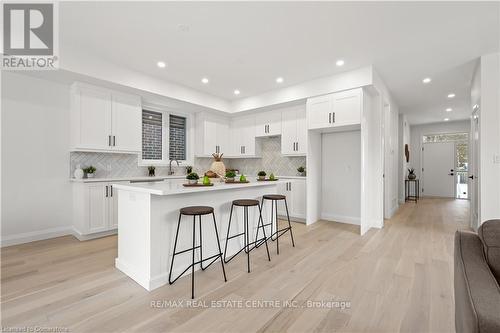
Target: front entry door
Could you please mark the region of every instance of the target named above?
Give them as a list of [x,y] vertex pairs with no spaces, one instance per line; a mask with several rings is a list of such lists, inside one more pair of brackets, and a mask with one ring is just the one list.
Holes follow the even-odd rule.
[[455,142],[441,142],[439,143],[428,143],[424,144],[423,155],[423,195],[427,196],[446,197],[455,197],[455,179],[454,175],[455,163]]

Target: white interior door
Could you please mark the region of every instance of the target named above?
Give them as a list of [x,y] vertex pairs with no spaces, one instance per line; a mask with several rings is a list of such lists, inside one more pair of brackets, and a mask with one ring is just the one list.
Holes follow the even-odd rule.
[[455,182],[454,174],[455,164],[455,142],[442,142],[440,143],[430,143],[424,144],[423,159],[423,194],[427,196],[448,197],[454,197],[455,191],[454,192]]

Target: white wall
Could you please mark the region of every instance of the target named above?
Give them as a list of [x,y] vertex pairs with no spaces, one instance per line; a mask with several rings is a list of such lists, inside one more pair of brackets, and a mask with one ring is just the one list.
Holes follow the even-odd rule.
[[71,191],[68,179],[69,161],[69,86],[10,72],[4,72],[2,76],[2,182],[1,186],[2,200],[1,240],[3,245],[70,233],[71,217]]
[[500,96],[500,84],[499,80],[500,70],[500,55],[499,53],[482,56],[480,60],[480,94],[480,172],[479,180],[480,182],[480,219],[481,223],[490,219],[500,219],[500,104],[499,100]]
[[322,134],[322,159],[322,173],[321,218],[326,220],[330,220],[347,223],[360,224],[361,204],[361,131],[349,131],[347,132],[341,132]]
[[[410,147],[411,133],[410,126],[407,120],[406,115],[400,114],[398,118],[398,138],[399,136],[398,143],[399,147],[398,148],[399,153],[398,156],[398,184],[399,202],[403,204],[405,199],[404,186],[404,180],[407,174],[407,170],[410,164],[406,162],[405,150],[405,146],[407,143]],[[412,157],[410,156],[410,162]]]
[[470,120],[461,120],[463,121],[444,122],[411,126],[410,155],[410,159],[409,166],[414,168],[418,178],[421,178],[421,170],[422,166],[421,161],[422,136],[429,134],[454,133],[463,132],[470,132]]

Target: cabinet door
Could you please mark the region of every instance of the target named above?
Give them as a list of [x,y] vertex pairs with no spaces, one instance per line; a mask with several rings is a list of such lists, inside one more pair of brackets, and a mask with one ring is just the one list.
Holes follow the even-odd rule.
[[298,109],[296,112],[296,149],[295,153],[299,155],[305,155],[307,152],[307,126],[306,113],[305,109]]
[[[109,212],[108,202],[108,198],[106,195],[106,191],[107,183],[99,183],[95,184],[88,185],[88,218],[87,225],[88,233],[92,233],[101,232],[107,230],[108,226]],[[108,190],[108,196],[109,194],[109,188]]]
[[118,191],[114,189],[112,184],[110,182],[108,185],[109,192],[108,201],[109,212],[108,215],[108,229],[110,230],[119,228],[118,227]]
[[306,180],[298,179],[291,181],[291,199],[288,200],[292,203],[289,208],[291,210],[290,215],[296,218],[306,218]]
[[76,143],[77,148],[88,149],[107,150],[111,149],[110,141],[111,129],[111,94],[105,91],[88,87],[82,87],[78,89],[77,96],[78,119],[80,135]]
[[[280,183],[278,186],[278,194],[285,195],[287,198],[287,203],[288,201],[290,196],[289,187],[289,183],[288,181],[285,183]],[[286,216],[286,213],[284,201],[277,201],[278,209],[278,215],[282,216]],[[289,209],[291,208],[289,207],[288,207]]]
[[306,105],[307,109],[307,113],[308,129],[317,129],[331,127],[332,100],[331,95],[325,95],[308,99]]
[[216,140],[216,144],[219,148],[219,153],[223,153],[227,155],[230,155],[231,147],[229,140],[229,125],[227,121],[221,120],[216,123],[216,130],[215,134]]
[[114,150],[127,151],[141,151],[142,143],[142,112],[140,100],[138,97],[113,93],[112,98],[112,144]]
[[296,150],[297,134],[297,118],[296,120],[297,115],[295,110],[287,110],[282,112],[282,126],[281,147],[281,151],[283,155],[295,155],[296,153],[295,148]]
[[280,135],[282,127],[281,124],[281,111],[272,111],[270,112],[261,113],[256,115],[255,128],[255,137],[263,137]]
[[217,138],[217,124],[215,121],[206,119],[208,120],[204,120],[202,137],[203,143],[203,150],[202,155],[206,155],[209,156],[214,153],[216,152]]
[[243,137],[243,156],[255,156],[256,152],[255,147],[256,143],[255,138],[255,120],[256,122],[255,116],[246,117],[242,118],[243,126],[242,139]]
[[361,120],[362,94],[362,89],[354,89],[351,90],[333,94],[332,100],[333,122],[332,120],[333,126],[340,126],[356,124],[360,124]]

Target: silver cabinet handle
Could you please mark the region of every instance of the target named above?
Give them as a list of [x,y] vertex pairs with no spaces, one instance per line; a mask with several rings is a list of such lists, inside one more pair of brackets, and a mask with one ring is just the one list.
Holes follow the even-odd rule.
[[296,146],[296,151],[300,150],[299,149],[299,144],[297,141]]
[[335,123],[335,112],[332,112],[332,123]]
[[113,146],[116,146],[116,138],[113,134]]
[[290,181],[289,185],[290,183],[289,188],[291,192],[292,190],[292,184]]
[[332,115],[333,114],[329,113],[329,123],[331,123]]
[[110,185],[110,196],[113,197],[113,187],[114,186]]
[[107,185],[105,186],[106,192],[105,197],[108,197],[108,186]]
[[111,135],[108,135],[108,146],[111,146]]

